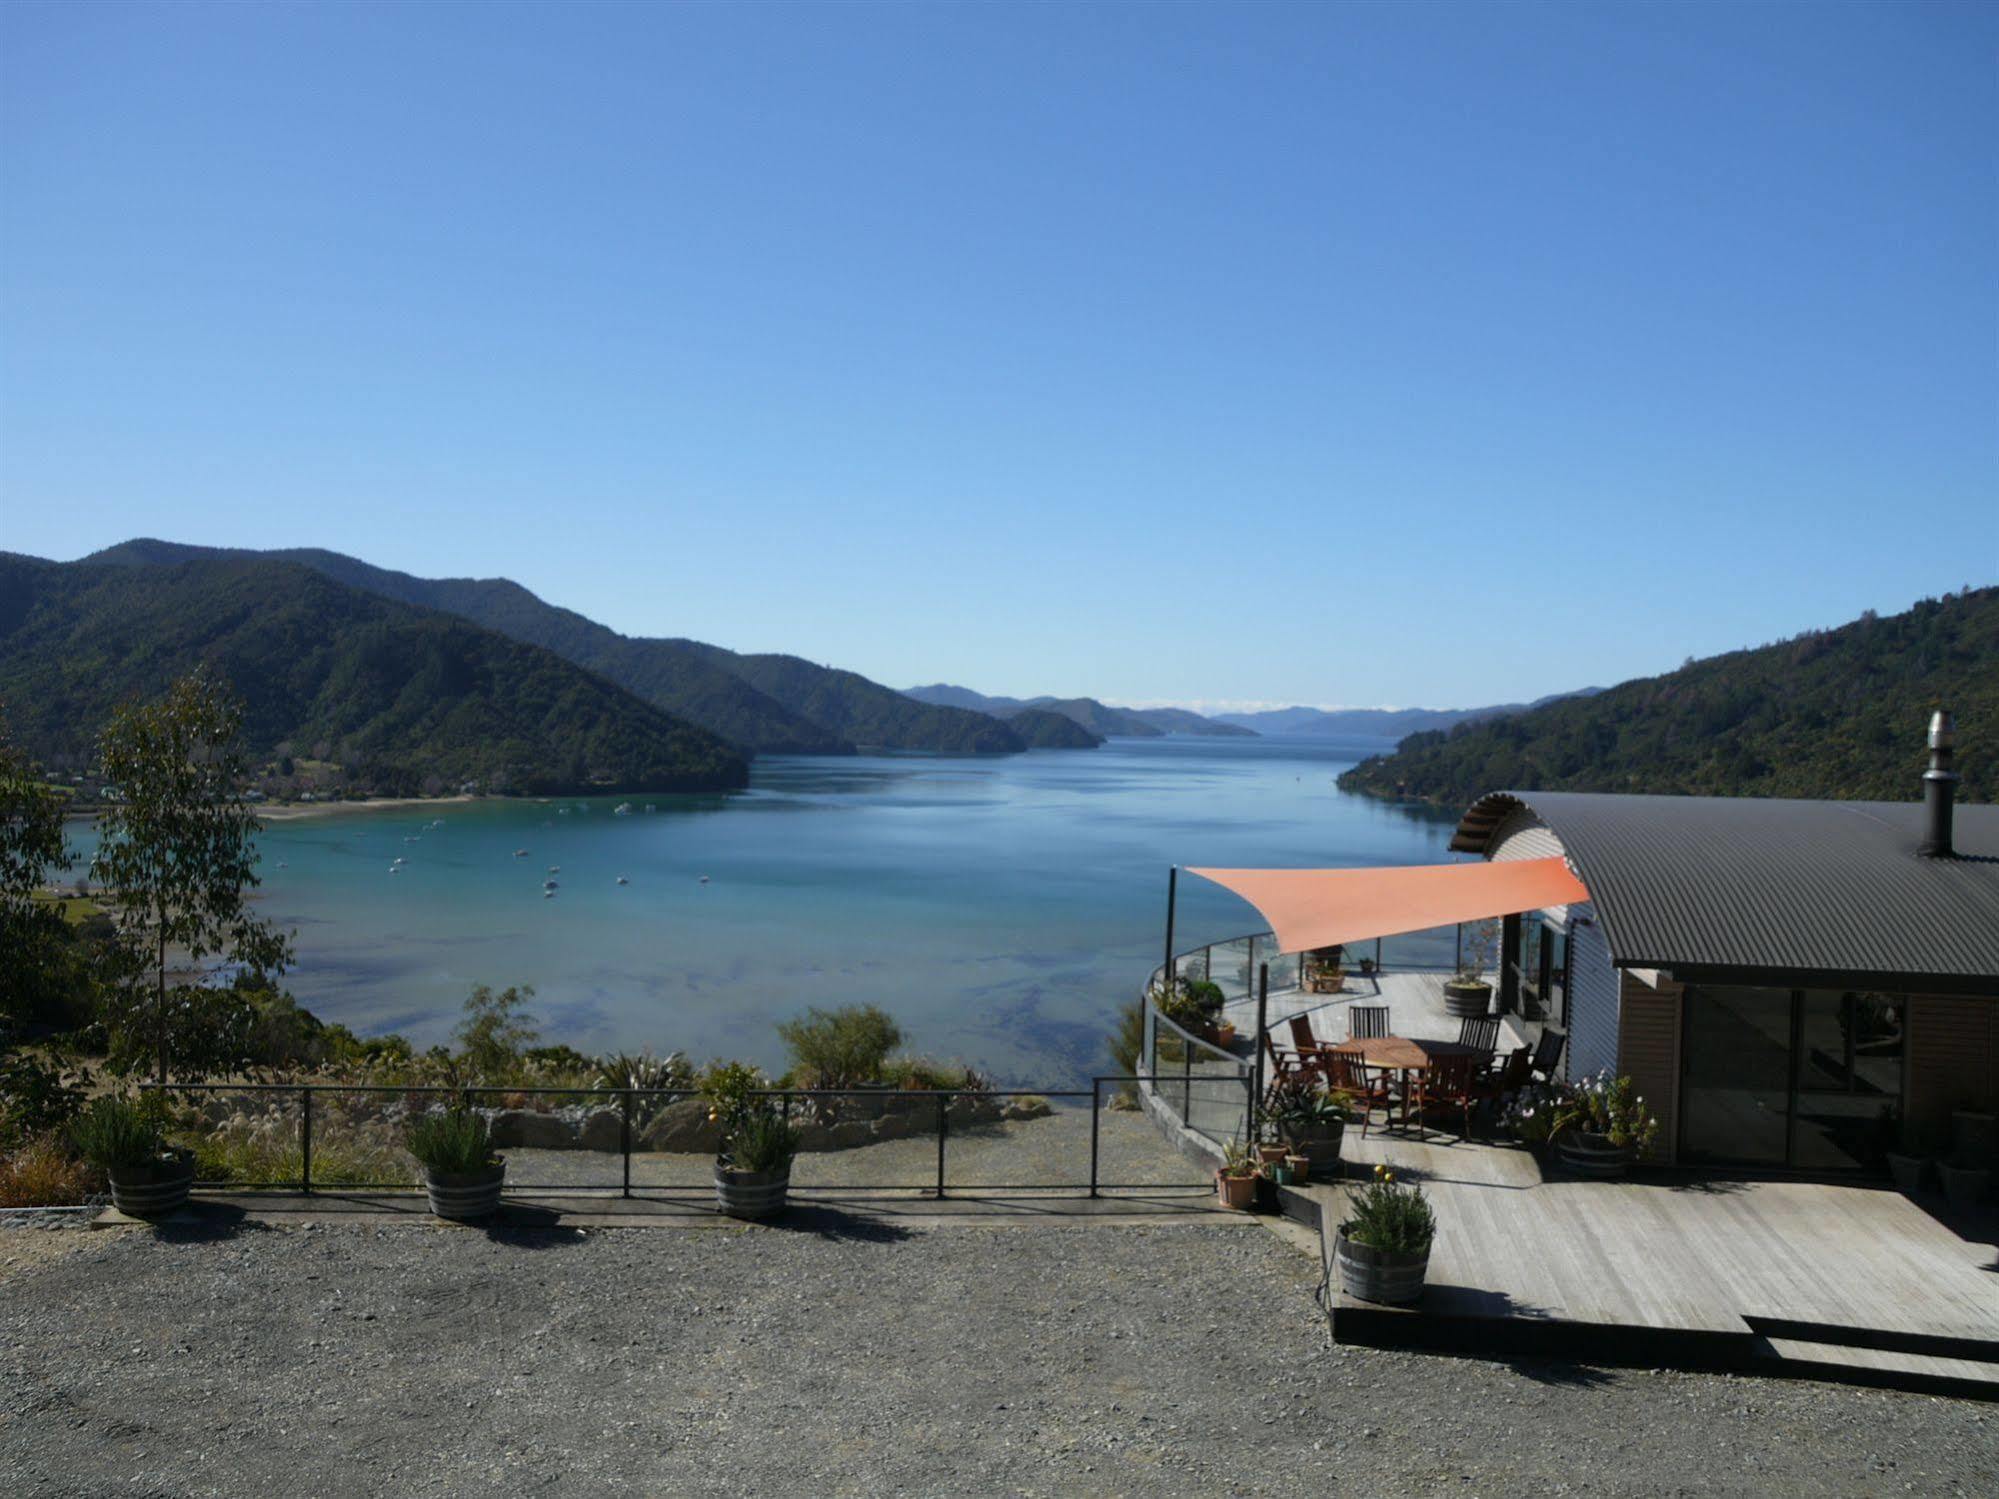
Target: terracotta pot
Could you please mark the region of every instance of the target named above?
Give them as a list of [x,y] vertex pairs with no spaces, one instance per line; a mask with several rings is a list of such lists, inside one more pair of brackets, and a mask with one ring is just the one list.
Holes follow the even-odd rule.
[[1258,1178],[1254,1176],[1232,1177],[1221,1171],[1217,1171],[1216,1176],[1218,1199],[1223,1207],[1234,1210],[1248,1211],[1254,1200]]

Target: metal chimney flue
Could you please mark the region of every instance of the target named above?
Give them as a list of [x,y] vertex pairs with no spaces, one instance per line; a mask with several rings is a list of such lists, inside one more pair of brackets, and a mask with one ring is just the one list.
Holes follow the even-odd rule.
[[1955,793],[1959,777],[1951,768],[1954,751],[1955,729],[1951,714],[1941,709],[1933,713],[1928,732],[1930,763],[1924,777],[1925,833],[1917,852],[1924,857],[1948,858],[1953,856],[1953,817]]

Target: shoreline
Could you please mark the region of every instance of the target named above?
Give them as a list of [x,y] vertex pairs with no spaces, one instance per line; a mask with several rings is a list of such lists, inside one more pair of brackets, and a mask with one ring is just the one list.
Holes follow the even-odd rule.
[[259,805],[256,810],[259,818],[266,822],[283,822],[350,813],[466,804],[482,798],[460,793],[445,796],[429,797],[373,798],[363,800],[335,800],[323,802]]

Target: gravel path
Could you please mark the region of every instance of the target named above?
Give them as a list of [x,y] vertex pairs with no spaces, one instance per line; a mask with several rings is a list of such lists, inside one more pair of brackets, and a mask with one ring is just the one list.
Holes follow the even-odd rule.
[[145,1229],[87,1234],[88,1246],[0,1281],[0,1491],[11,1495],[497,1493],[1185,1494],[1306,1492],[1526,1494],[1999,1492],[1999,1410],[1969,1403],[1793,1382],[1485,1363],[1329,1347],[1313,1298],[1314,1263],[1251,1223],[1205,1227],[888,1228],[483,1232],[440,1228],[251,1228],[207,1240]]

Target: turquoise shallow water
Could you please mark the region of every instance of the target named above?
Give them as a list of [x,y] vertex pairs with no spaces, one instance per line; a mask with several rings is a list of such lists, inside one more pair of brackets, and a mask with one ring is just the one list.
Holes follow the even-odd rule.
[[[297,933],[298,964],[286,981],[303,1004],[364,1034],[398,1029],[422,1044],[445,1039],[472,984],[532,983],[544,1037],[594,1051],[616,1046],[779,1061],[774,1023],[811,1005],[873,1000],[897,1015],[916,1050],[977,1062],[1016,1084],[1059,1086],[1103,1069],[1102,1042],[1115,1007],[1141,984],[1160,953],[1168,865],[1349,865],[1441,861],[1452,822],[1337,792],[1333,777],[1373,744],[1172,739],[992,758],[782,758],[757,761],[750,791],[727,797],[635,798],[633,816],[614,816],[615,800],[475,803],[272,823],[262,836],[263,911]],[[1179,929],[1188,944],[1246,932],[1260,925],[1252,909],[1205,881],[1182,880]],[[549,865],[560,866],[556,898],[541,895]]]

